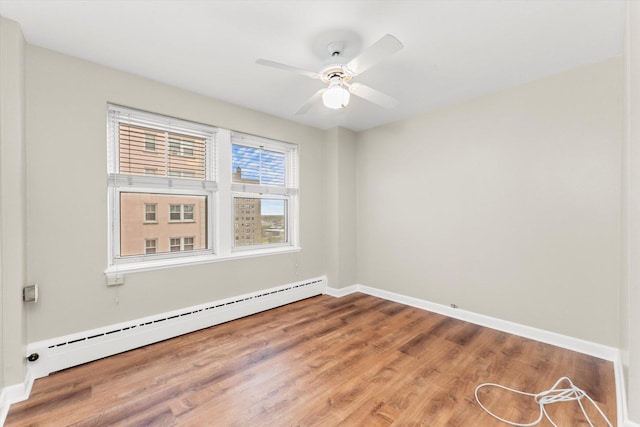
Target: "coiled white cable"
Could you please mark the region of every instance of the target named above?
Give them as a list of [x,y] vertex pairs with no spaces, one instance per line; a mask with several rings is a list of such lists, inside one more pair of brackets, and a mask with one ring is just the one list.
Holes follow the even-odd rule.
[[[609,427],[613,427],[611,423],[603,412],[593,400],[582,390],[573,384],[573,382],[567,377],[562,377],[549,389],[536,394],[513,389],[499,384],[491,383],[484,383],[477,386],[475,390],[475,396],[476,400],[482,409],[490,415],[499,420],[510,425],[520,427],[531,427],[541,422],[544,417],[555,427],[558,427],[551,418],[547,412],[545,406],[550,404],[562,402],[577,401],[590,427],[594,427],[592,421],[587,414],[582,401],[585,398],[595,407],[602,417],[607,423]],[[521,395],[533,397],[539,406],[540,412],[538,417],[535,421],[528,423],[519,423],[507,420],[500,417],[493,413],[482,404],[478,396],[478,392],[481,388],[490,386],[501,388]],[[562,388],[558,387],[564,380],[568,383],[570,387]]]

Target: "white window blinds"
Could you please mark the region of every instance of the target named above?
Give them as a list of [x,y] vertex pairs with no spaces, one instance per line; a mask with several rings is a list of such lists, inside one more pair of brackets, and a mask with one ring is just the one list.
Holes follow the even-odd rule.
[[109,138],[112,142],[109,148],[109,171],[113,184],[128,185],[146,184],[151,185],[170,185],[179,178],[181,186],[205,188],[211,190],[215,189],[215,146],[213,142],[215,135],[215,129],[210,127],[163,116],[153,115],[134,110],[116,106],[109,106]]
[[297,164],[296,145],[265,139],[247,134],[233,133],[231,137],[232,149],[232,190],[236,192],[289,195],[296,195],[298,190]]

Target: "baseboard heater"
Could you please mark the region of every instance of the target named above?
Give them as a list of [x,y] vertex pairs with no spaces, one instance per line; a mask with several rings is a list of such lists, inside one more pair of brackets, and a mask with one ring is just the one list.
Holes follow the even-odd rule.
[[287,304],[324,293],[327,285],[327,280],[324,276],[255,292],[126,322],[29,344],[27,348],[27,357],[29,361],[29,368],[34,378],[44,377],[54,372],[178,336]]

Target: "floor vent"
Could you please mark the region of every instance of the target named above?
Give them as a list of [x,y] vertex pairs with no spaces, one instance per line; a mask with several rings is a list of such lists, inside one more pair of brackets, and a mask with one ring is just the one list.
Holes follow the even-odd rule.
[[323,293],[326,287],[326,277],[320,277],[283,286],[259,291],[184,309],[106,327],[33,343],[28,346],[28,354],[38,353],[37,361],[30,363],[30,367],[34,372],[36,378],[48,375],[53,372],[160,341],[256,313]]

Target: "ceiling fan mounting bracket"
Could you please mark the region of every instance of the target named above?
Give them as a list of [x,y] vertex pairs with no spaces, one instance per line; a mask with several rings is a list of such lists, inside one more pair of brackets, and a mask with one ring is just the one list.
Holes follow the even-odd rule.
[[322,81],[326,83],[330,82],[332,78],[337,77],[344,83],[350,81],[355,74],[343,65],[335,64],[325,67],[320,73]]

